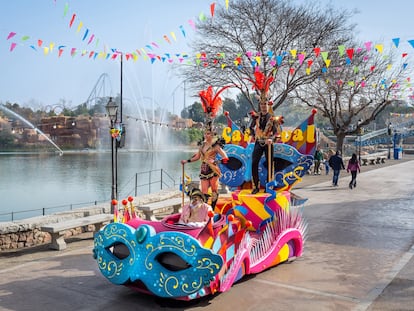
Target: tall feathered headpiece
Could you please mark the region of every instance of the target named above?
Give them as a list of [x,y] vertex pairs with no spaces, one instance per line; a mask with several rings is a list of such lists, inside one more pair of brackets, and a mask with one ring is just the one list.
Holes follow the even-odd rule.
[[260,94],[260,101],[265,101],[268,99],[267,96],[271,83],[274,81],[274,77],[271,73],[267,76],[266,76],[261,72],[258,69],[254,74],[255,80],[254,80],[247,78],[247,80],[251,82],[253,85],[253,90],[257,90]]
[[208,86],[207,90],[203,90],[199,92],[199,94],[201,101],[203,110],[206,116],[206,129],[210,129],[211,131],[212,123],[212,122],[216,116],[222,104],[222,100],[220,96],[219,95],[225,90],[231,86],[226,86],[221,88],[217,91],[215,95],[213,94],[213,90],[212,86]]

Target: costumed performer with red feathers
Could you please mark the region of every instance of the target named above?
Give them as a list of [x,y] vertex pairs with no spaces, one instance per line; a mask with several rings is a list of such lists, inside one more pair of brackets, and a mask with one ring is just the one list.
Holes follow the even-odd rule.
[[181,160],[182,164],[193,162],[201,159],[200,177],[201,191],[206,197],[209,197],[209,188],[211,188],[211,207],[214,209],[218,199],[219,178],[221,177],[221,172],[217,162],[216,161],[216,155],[219,154],[222,158],[221,163],[228,163],[228,157],[226,153],[222,148],[222,141],[217,135],[213,127],[213,122],[219,109],[222,104],[222,100],[219,96],[219,94],[229,87],[222,87],[213,97],[213,90],[211,86],[206,90],[200,91],[199,94],[206,117],[204,131],[204,140],[199,148],[198,152],[187,160]]
[[259,113],[253,112],[252,115],[252,121],[249,128],[255,139],[255,143],[252,155],[252,194],[257,194],[259,191],[259,162],[264,152],[268,169],[267,181],[269,182],[273,177],[274,162],[273,159],[273,143],[279,141],[281,136],[281,124],[284,124],[283,116],[274,117],[272,111],[272,101],[269,100],[268,95],[269,88],[274,79],[273,75],[265,76],[261,71],[257,71],[254,73],[255,81],[249,79],[249,81],[253,83],[253,88],[260,94],[259,99]]

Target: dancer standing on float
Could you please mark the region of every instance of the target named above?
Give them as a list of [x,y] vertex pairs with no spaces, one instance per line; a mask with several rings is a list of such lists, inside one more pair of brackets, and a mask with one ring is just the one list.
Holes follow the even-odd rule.
[[255,143],[252,156],[252,194],[257,194],[259,191],[259,162],[264,152],[268,170],[267,177],[267,181],[270,182],[273,178],[274,161],[273,160],[273,143],[279,141],[281,137],[281,124],[283,124],[283,116],[275,117],[274,118],[272,108],[273,102],[268,99],[268,94],[269,88],[274,79],[272,75],[266,76],[259,71],[255,71],[255,81],[249,80],[253,83],[253,87],[259,94],[259,113],[252,112],[252,121],[249,128],[255,140]]
[[229,87],[224,87],[218,91],[214,98],[211,85],[207,90],[199,92],[202,104],[202,106],[206,116],[204,132],[204,139],[197,153],[195,154],[187,160],[181,160],[182,165],[202,159],[199,178],[200,176],[201,192],[207,197],[209,197],[209,188],[211,188],[211,207],[214,209],[218,199],[219,178],[221,177],[221,171],[216,160],[217,153],[222,157],[221,162],[225,164],[228,162],[228,157],[226,153],[222,148],[222,140],[217,135],[213,127],[213,122],[222,103],[222,99],[218,95]]
[[268,107],[272,105],[272,102],[262,101],[259,103],[260,107],[260,113],[252,115],[252,122],[250,126],[250,129],[255,138],[255,143],[252,155],[252,194],[255,194],[259,192],[259,174],[258,169],[260,160],[264,152],[268,170],[267,178],[267,182],[270,182],[273,178],[274,163],[273,158],[274,147],[273,143],[280,141],[280,126],[283,122],[283,117],[275,117],[268,111]]

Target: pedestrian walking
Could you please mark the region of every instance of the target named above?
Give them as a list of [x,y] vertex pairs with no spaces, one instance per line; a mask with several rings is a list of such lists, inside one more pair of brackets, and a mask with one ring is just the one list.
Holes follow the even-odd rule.
[[320,175],[320,167],[321,163],[323,160],[323,153],[319,146],[318,146],[315,152],[314,157],[314,175]]
[[328,175],[329,173],[330,168],[329,164],[329,160],[332,155],[334,154],[332,150],[331,149],[327,152],[329,153],[324,153],[324,160],[325,170],[325,174]]
[[351,180],[349,184],[349,188],[352,189],[356,187],[356,182],[357,172],[360,172],[360,167],[358,159],[357,161],[357,156],[354,152],[348,162],[347,169],[348,174],[350,171],[351,173]]
[[341,152],[338,150],[337,150],[335,155],[332,155],[329,160],[329,164],[330,166],[333,170],[333,177],[332,182],[334,187],[337,187],[340,173],[340,170],[345,168],[342,157],[341,156]]

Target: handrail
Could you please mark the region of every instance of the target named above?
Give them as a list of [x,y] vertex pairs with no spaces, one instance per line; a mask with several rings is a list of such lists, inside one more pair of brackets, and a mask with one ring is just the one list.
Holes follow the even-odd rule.
[[[139,188],[148,187],[148,192],[143,192],[140,194],[149,194],[161,190],[174,187],[179,184],[168,172],[163,169],[155,169],[148,171],[135,173],[129,180],[122,185],[121,189],[129,189],[129,191],[123,191],[119,194],[119,198],[125,198],[132,195],[136,197],[138,196]],[[8,212],[9,213],[0,213],[0,222],[9,221],[3,219],[8,219],[12,221],[23,219],[26,217],[15,217],[18,215],[30,213],[30,217],[51,215],[50,211],[59,209],[60,212],[71,210],[77,208],[84,208],[92,205],[96,206],[99,203],[105,203],[110,201],[109,197],[108,200],[77,203],[73,203],[62,205],[42,208]],[[138,184],[138,175],[148,174],[148,183]],[[159,171],[159,179],[153,181],[153,174]],[[158,184],[158,188],[154,186]],[[132,181],[133,185],[131,186]]]

